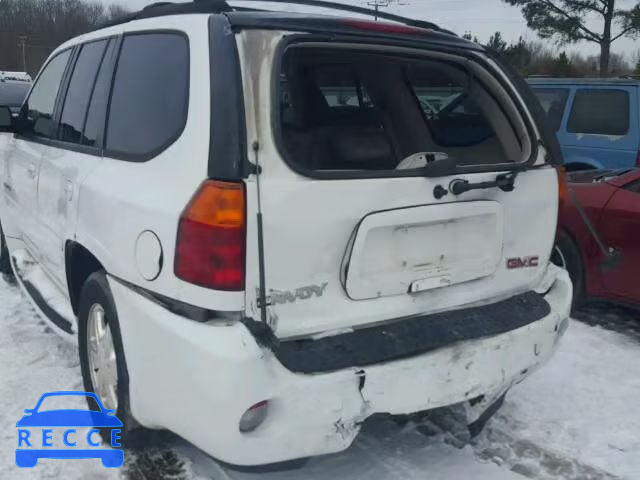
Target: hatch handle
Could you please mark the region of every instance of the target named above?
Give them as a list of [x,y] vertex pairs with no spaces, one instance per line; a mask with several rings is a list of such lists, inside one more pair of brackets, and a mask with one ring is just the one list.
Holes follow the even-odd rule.
[[505,192],[512,192],[515,188],[515,182],[517,175],[517,171],[516,173],[504,174],[498,176],[492,181],[473,183],[463,179],[455,179],[450,184],[449,189],[452,194],[458,196],[469,191],[474,190],[498,188]]

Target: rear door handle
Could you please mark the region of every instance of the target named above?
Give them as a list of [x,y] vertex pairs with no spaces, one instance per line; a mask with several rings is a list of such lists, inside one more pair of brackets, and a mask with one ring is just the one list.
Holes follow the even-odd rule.
[[31,163],[27,169],[28,175],[31,179],[35,179],[37,174],[37,166],[33,163]]

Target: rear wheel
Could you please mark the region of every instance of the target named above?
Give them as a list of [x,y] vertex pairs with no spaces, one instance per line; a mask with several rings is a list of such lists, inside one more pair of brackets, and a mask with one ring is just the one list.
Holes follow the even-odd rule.
[[583,261],[579,250],[574,241],[566,233],[562,232],[559,235],[550,260],[556,265],[567,270],[572,281],[573,285],[573,295],[572,304],[574,308],[580,307],[584,299],[585,283],[585,277]]
[[[149,442],[150,431],[140,427],[131,416],[129,405],[129,381],[118,318],[113,298],[104,272],[100,271],[89,276],[81,291],[78,313],[79,355],[85,391],[97,393],[105,408],[115,410],[117,418],[123,423],[120,436],[122,445],[129,447],[145,446]],[[111,429],[103,428],[100,432],[104,442],[110,444],[111,440]]]
[[1,223],[0,224],[0,274],[5,274],[9,275],[12,274],[12,270],[9,257],[9,253],[3,231]]

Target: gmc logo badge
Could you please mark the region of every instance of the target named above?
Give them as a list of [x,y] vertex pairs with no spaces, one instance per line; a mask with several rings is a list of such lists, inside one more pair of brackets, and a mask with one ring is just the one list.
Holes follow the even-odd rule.
[[532,257],[516,258],[512,258],[507,260],[507,268],[511,269],[534,268],[539,266],[539,256],[530,256]]

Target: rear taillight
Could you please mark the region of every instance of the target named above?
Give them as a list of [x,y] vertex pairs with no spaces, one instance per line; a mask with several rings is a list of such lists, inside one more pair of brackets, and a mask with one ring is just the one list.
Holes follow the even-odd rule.
[[558,215],[556,229],[556,241],[558,240],[558,236],[561,230],[561,225],[563,210],[565,204],[568,200],[569,196],[569,189],[565,167],[561,166],[556,167],[558,184]]
[[569,193],[568,186],[567,176],[566,171],[564,167],[557,167],[558,183],[559,193],[558,191],[559,201],[559,208],[561,211],[563,207],[568,198]]
[[174,268],[176,276],[185,281],[207,288],[228,291],[244,291],[245,282],[246,209],[245,204],[245,188],[243,183],[226,182],[207,180],[201,186],[184,211],[179,221]]

